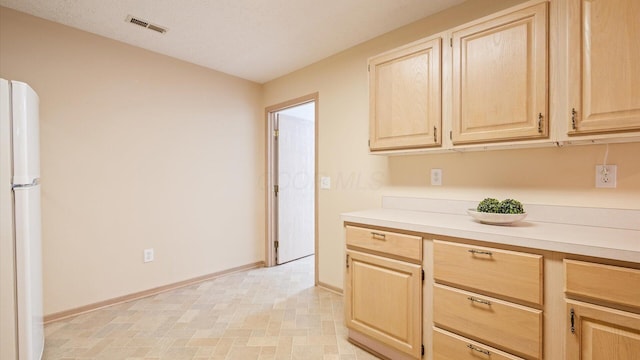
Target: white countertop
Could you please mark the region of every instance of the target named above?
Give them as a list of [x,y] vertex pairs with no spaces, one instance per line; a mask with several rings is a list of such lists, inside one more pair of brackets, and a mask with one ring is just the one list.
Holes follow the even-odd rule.
[[507,226],[500,226],[483,224],[466,215],[401,209],[381,208],[346,213],[342,214],[342,220],[348,222],[406,230],[429,234],[456,237],[509,245],[626,261],[640,263],[640,230],[624,229],[609,227],[565,224],[540,221],[526,220]]

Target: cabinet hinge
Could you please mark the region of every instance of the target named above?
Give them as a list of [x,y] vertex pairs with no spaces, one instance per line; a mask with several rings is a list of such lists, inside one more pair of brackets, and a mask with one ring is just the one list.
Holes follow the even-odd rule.
[[349,266],[349,254],[347,254],[346,257],[346,267],[348,270]]
[[425,352],[424,346],[422,343],[421,348],[421,355],[424,356]]
[[279,187],[278,185],[274,185],[274,193],[277,198],[277,196],[279,192]]
[[274,248],[277,250],[279,247],[279,241],[276,240],[274,243]]
[[453,45],[453,40],[454,39],[450,38],[450,47],[454,46]]
[[368,65],[368,69],[367,69],[369,73],[370,71],[370,65]]
[[452,131],[450,131],[449,134],[450,140],[452,140]]
[[425,273],[423,268],[422,270],[422,279],[423,283],[425,279]]
[[371,147],[370,142],[370,140],[368,140],[368,147],[370,148]]
[[273,133],[274,138],[276,138],[276,140],[279,136],[279,130],[274,130]]

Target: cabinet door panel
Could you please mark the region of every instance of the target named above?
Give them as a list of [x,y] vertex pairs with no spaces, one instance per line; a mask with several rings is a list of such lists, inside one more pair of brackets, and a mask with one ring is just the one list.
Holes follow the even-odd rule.
[[619,360],[640,359],[640,315],[576,301],[567,300],[567,314],[573,313],[573,325],[574,331],[571,331],[571,319],[567,325],[567,360]]
[[435,146],[441,144],[441,37],[422,41],[376,57],[369,60],[370,96],[370,150],[383,150]]
[[522,10],[461,29],[453,31],[453,129],[452,140],[455,144],[543,138],[548,136],[547,101],[547,3],[545,2]]
[[421,353],[422,323],[422,291],[421,266],[354,251],[347,251],[348,261],[345,289],[345,311],[347,327],[366,335],[415,358],[419,358]]
[[571,77],[569,103],[577,112],[572,121],[570,134],[574,134],[629,130],[640,130],[640,47],[638,43],[640,36],[640,2],[636,0],[610,0],[604,1],[582,0],[572,0],[569,46],[569,58]]

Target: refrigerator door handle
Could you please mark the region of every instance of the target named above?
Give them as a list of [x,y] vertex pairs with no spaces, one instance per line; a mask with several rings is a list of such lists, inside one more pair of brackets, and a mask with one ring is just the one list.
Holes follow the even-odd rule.
[[31,183],[27,184],[15,184],[11,187],[14,189],[27,188],[36,186],[40,184],[40,182],[38,178],[35,178]]

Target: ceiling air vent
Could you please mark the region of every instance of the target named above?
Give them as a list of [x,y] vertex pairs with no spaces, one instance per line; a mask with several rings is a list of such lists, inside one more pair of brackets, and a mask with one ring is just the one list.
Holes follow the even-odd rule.
[[134,24],[154,31],[164,34],[168,29],[158,25],[152,24],[147,21],[131,15],[128,15],[125,20],[126,22]]

